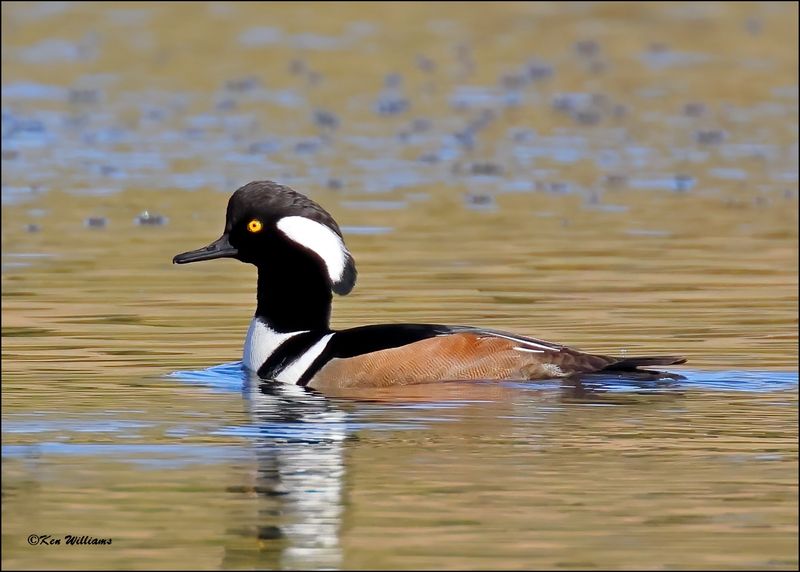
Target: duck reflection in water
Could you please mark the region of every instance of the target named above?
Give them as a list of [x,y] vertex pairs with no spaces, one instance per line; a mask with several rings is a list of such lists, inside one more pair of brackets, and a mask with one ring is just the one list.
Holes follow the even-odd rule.
[[257,464],[252,486],[232,488],[232,492],[254,494],[258,499],[254,525],[236,530],[242,535],[257,539],[258,552],[257,563],[253,562],[252,544],[243,550],[227,546],[222,568],[254,565],[283,569],[339,568],[341,561],[339,534],[344,502],[344,441],[347,437],[346,412],[324,397],[296,386],[250,379],[244,385],[244,403],[252,422],[251,439]]
[[[323,395],[311,390],[283,383],[265,382],[252,375],[244,384],[244,404],[251,421],[250,438],[257,464],[252,486],[231,488],[231,492],[253,494],[258,499],[254,525],[237,528],[238,535],[257,540],[257,564],[287,569],[340,568],[342,563],[341,530],[346,504],[346,450],[357,438],[355,430],[373,424],[360,422],[354,417],[364,404],[379,403],[389,409],[413,403],[429,406],[433,410],[445,404],[456,407],[479,405],[504,409],[519,401],[520,393],[536,392],[535,401],[600,403],[621,405],[638,400],[637,394],[667,392],[674,397],[679,396],[678,386],[682,375],[642,372],[635,375],[592,375],[555,380],[550,383],[511,382],[461,383],[457,382],[360,390],[353,388],[339,395]],[[244,550],[227,547],[223,567],[253,564],[253,547]]]

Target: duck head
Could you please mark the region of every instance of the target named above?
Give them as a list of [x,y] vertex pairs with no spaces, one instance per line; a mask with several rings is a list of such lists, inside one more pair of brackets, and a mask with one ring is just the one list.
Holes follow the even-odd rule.
[[239,188],[230,198],[227,207],[225,226],[222,236],[207,246],[179,254],[173,258],[173,263],[182,264],[220,258],[232,258],[257,266],[260,274],[266,272],[284,279],[287,284],[299,279],[326,280],[328,289],[340,295],[347,295],[355,285],[357,273],[353,258],[345,245],[340,228],[330,214],[314,201],[290,188],[271,181],[256,181]]

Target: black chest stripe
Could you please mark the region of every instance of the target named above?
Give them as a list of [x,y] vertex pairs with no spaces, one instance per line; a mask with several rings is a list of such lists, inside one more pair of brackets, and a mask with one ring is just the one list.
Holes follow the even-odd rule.
[[257,373],[260,378],[265,379],[274,379],[280,374],[282,370],[289,366],[314,344],[331,332],[318,330],[298,334],[284,341],[266,360],[259,368]]
[[[296,383],[302,386],[306,386],[316,373],[330,360],[336,358],[348,358],[387,349],[398,347],[451,332],[449,327],[440,325],[420,324],[385,324],[357,327],[335,333],[320,356],[313,362]],[[279,351],[294,338],[280,346]]]

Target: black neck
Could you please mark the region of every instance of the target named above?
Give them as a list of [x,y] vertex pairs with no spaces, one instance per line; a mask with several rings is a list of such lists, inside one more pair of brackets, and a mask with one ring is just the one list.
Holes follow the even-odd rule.
[[[271,264],[264,267],[258,266],[258,284],[256,317],[262,318],[271,329],[277,332],[290,332],[304,330],[327,330],[329,326],[332,296],[330,282],[319,264],[303,257],[294,257],[290,265]],[[288,270],[282,273],[281,268]]]

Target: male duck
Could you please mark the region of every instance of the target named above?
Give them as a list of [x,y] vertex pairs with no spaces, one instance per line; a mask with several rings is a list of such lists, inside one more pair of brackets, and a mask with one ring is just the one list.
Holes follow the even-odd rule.
[[641,366],[660,366],[684,363],[685,358],[673,356],[623,358],[590,354],[550,342],[487,328],[425,324],[393,324],[371,325],[336,331],[329,328],[332,294],[347,295],[354,287],[357,275],[354,260],[344,243],[340,229],[330,214],[314,201],[288,187],[269,181],[256,181],[239,188],[228,201],[225,229],[221,237],[206,247],[176,255],[172,262],[180,264],[226,257],[253,264],[258,268],[257,308],[247,334],[242,364],[262,378],[318,389],[402,385],[454,380],[535,380],[602,371],[632,371]]

